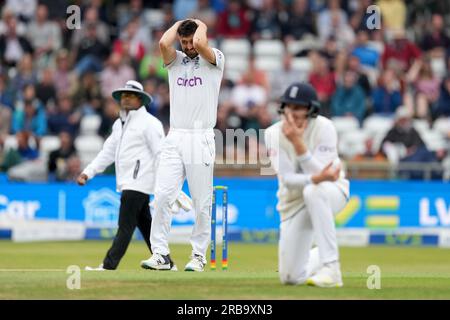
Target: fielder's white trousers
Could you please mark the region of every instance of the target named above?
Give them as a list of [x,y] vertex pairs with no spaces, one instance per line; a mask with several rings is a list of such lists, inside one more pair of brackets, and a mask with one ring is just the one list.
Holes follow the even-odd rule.
[[279,276],[282,283],[287,284],[303,284],[310,275],[311,266],[310,265],[310,251],[314,241],[317,245],[320,265],[321,264],[339,260],[334,219],[334,215],[343,209],[347,202],[347,200],[343,192],[333,182],[323,182],[319,184],[310,184],[305,187],[303,191],[305,206],[296,214],[292,217],[280,223],[279,258]]
[[153,252],[165,255],[169,254],[168,236],[171,228],[172,214],[169,209],[178,196],[182,188],[185,178],[187,178],[190,194],[193,202],[196,218],[190,240],[192,247],[192,254],[197,254],[206,257],[206,252],[210,241],[212,192],[213,185],[213,170],[215,155],[214,129],[198,130],[171,129],[161,148],[160,161],[156,176],[155,191],[155,211],[153,215],[150,239]]

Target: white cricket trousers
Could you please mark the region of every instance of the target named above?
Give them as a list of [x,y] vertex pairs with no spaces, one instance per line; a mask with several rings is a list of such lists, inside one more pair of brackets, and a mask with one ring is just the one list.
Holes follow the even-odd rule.
[[172,213],[168,210],[177,198],[182,188],[185,178],[187,178],[189,190],[193,202],[196,218],[190,240],[192,247],[192,254],[198,254],[205,258],[210,239],[211,225],[211,214],[213,179],[213,171],[215,155],[214,129],[170,129],[161,148],[159,165],[156,176],[155,191],[155,208],[153,216],[150,240],[153,252],[165,255],[170,253],[168,242],[168,238],[171,226]]
[[[324,182],[317,184],[309,184],[303,190],[305,206],[296,213],[293,217],[281,222],[280,226],[279,255],[279,275],[280,279],[283,284],[303,284],[310,275],[312,259],[317,259],[316,263],[322,264],[339,260],[334,216],[345,207],[347,200],[343,192],[339,189],[335,183],[329,182]],[[318,257],[313,257],[314,250],[309,254],[314,241],[318,248]]]

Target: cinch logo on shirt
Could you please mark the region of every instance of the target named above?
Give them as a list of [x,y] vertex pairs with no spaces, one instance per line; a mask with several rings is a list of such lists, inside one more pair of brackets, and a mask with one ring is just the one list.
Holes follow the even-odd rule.
[[190,79],[186,79],[179,77],[177,80],[177,85],[181,86],[190,87],[196,86],[198,85],[202,85],[202,79],[199,77],[195,77]]

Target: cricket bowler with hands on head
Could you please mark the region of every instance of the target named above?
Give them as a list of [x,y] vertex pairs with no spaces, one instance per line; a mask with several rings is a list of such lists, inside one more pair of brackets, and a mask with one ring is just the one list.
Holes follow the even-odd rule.
[[[277,122],[266,130],[265,139],[271,160],[278,177],[279,187],[277,194],[278,200],[277,209],[281,216],[279,247],[279,276],[282,284],[305,284],[322,287],[339,287],[343,285],[340,267],[334,220],[334,215],[344,208],[349,199],[349,183],[341,167],[337,151],[337,134],[333,124],[329,119],[319,115],[320,106],[315,89],[308,83],[293,83],[287,89],[281,99],[280,113],[282,114],[282,121]],[[318,246],[311,250],[314,243]]]
[[[165,270],[170,269],[168,237],[170,231],[172,216],[169,209],[180,191],[186,177],[196,217],[190,240],[192,247],[190,260],[185,266],[184,271],[203,271],[206,264],[206,252],[210,242],[212,193],[213,189],[213,169],[215,157],[215,142],[213,129],[216,123],[219,91],[223,74],[225,59],[223,53],[217,49],[209,47],[207,37],[207,26],[199,20],[177,21],[161,38],[159,44],[165,66],[168,70],[170,94],[170,129],[161,149],[161,158],[156,180],[155,195],[155,212],[152,223],[151,240],[153,255],[147,260],[141,262],[141,267],[153,270]],[[182,51],[175,50],[174,43],[178,40],[181,45]]]

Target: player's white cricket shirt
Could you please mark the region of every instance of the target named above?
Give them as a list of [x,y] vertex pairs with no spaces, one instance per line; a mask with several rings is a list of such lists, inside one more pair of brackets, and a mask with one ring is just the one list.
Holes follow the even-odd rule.
[[[337,150],[337,133],[331,120],[321,116],[316,118],[310,119],[304,134],[304,140],[309,152],[299,157],[295,152],[295,148],[282,132],[282,121],[277,122],[267,129],[265,133],[265,141],[269,151],[272,165],[277,173],[279,185],[277,195],[278,199],[277,210],[280,212],[281,220],[285,220],[297,213],[304,206],[303,191],[303,187],[310,182],[310,177],[318,173],[327,165],[332,161],[335,165],[340,163]],[[349,197],[349,182],[345,177],[345,172],[342,168],[338,181],[334,182],[347,198]]]
[[199,55],[192,59],[182,52],[177,50],[175,59],[167,66],[170,92],[170,127],[174,129],[209,129],[215,127],[217,116],[218,98],[224,67],[225,58],[223,54],[220,50],[213,48],[214,53],[216,57],[216,64],[214,65]]

